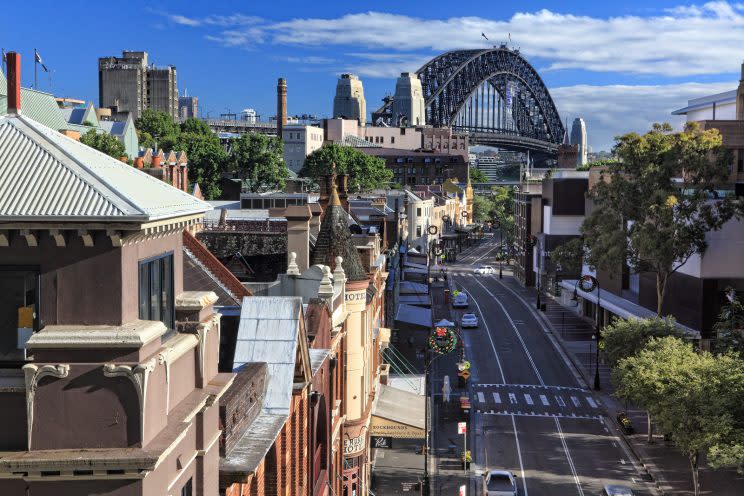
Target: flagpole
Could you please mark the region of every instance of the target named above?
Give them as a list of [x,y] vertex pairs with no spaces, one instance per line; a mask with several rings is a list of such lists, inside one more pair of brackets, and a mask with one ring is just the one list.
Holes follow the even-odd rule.
[[35,63],[34,68],[34,89],[38,91],[38,82],[37,84],[38,78],[37,74],[38,72],[38,56],[37,51],[38,50],[34,49],[34,59]]

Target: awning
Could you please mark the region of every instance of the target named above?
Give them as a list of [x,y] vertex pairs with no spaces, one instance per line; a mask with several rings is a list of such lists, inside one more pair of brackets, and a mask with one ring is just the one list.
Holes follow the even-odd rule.
[[400,281],[399,288],[400,294],[428,294],[428,287],[426,284],[409,281]]
[[[586,292],[580,289],[575,280],[565,280],[560,282],[560,286],[572,295],[575,288],[577,295],[596,304],[599,296],[600,302],[600,306],[613,314],[625,319],[633,318],[642,319],[656,317],[656,313],[640,305],[634,303],[605,290],[600,291],[598,287],[591,292]],[[682,330],[686,337],[690,339],[700,339],[700,332],[682,324],[675,322],[677,327]]]
[[378,393],[372,413],[370,428],[370,435],[375,436],[412,439],[424,439],[424,429],[425,397],[406,391],[380,384]]
[[446,319],[442,319],[436,323],[435,326],[438,327],[454,327],[455,323]]
[[398,303],[418,306],[431,307],[431,302],[428,294],[420,294],[403,294],[399,295]]
[[395,320],[401,323],[414,325],[426,328],[427,330],[431,330],[432,318],[432,313],[431,309],[412,305],[403,304],[399,304],[396,314]]

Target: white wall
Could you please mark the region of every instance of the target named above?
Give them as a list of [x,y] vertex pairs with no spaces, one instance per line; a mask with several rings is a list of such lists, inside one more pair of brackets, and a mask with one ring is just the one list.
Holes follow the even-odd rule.
[[[716,105],[716,111],[715,120],[735,120],[736,116],[736,106],[734,102]],[[687,114],[687,122],[695,121],[708,120],[713,120],[713,108],[711,104],[710,106],[700,109],[689,111]]]
[[558,216],[552,215],[552,207],[546,204],[543,208],[543,232],[548,235],[579,235],[581,225],[584,219],[584,216],[566,216],[562,215]]
[[687,263],[680,268],[678,272],[701,278],[744,278],[744,265],[741,261],[744,250],[744,221],[732,220],[725,224],[721,230],[707,233],[708,248],[702,257],[695,255],[689,259]]

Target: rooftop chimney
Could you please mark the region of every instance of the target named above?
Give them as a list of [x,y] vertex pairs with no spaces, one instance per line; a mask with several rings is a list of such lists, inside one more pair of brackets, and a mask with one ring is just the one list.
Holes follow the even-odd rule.
[[8,114],[20,114],[21,104],[21,99],[20,95],[21,89],[21,82],[20,78],[21,68],[21,55],[13,51],[7,53],[7,102],[7,110]]
[[279,78],[277,86],[277,136],[281,141],[283,128],[287,123],[287,86],[285,78]]

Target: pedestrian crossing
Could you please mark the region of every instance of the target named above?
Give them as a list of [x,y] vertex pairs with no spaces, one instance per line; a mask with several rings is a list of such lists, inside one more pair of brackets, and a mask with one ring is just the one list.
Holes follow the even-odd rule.
[[600,419],[602,414],[600,401],[594,398],[588,390],[574,387],[515,384],[474,384],[475,400],[473,405],[476,412],[488,415],[509,415],[585,419]]

